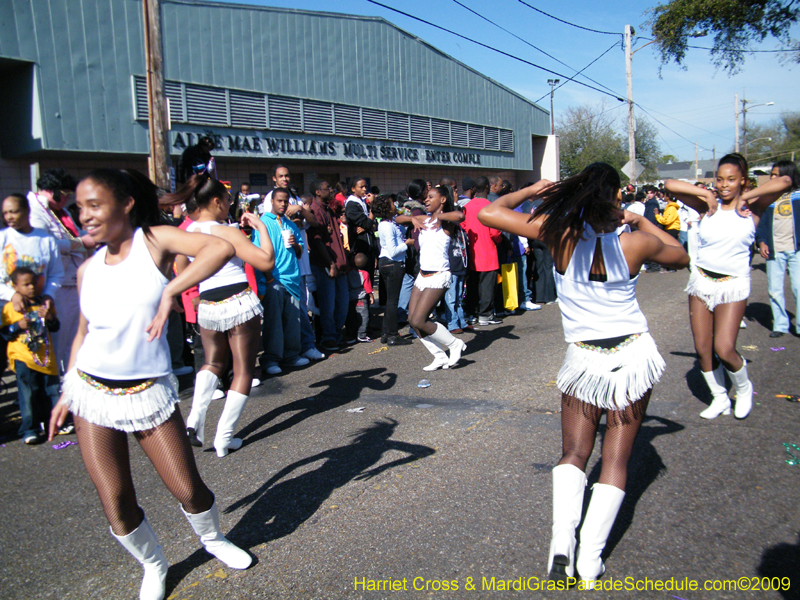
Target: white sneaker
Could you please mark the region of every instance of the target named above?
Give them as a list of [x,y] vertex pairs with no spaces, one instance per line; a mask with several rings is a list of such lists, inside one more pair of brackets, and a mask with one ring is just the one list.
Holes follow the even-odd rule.
[[526,301],[522,306],[521,308],[526,309],[524,310],[531,311],[539,310],[543,307],[541,305],[534,303],[530,301]]
[[739,328],[742,329],[746,329],[747,327],[747,325],[745,319],[743,318],[740,323]]
[[212,396],[212,400],[217,400],[222,399],[226,397],[225,393],[222,389],[218,388],[213,392]]
[[266,372],[270,375],[276,375],[282,373],[282,369],[281,368],[278,364],[273,362],[274,363],[268,363],[266,370]]
[[251,388],[255,388],[260,386],[263,383],[262,380],[261,380],[257,378],[253,378],[251,384]]
[[321,360],[326,358],[325,354],[321,352],[314,347],[313,347],[300,354],[301,356],[311,360]]
[[309,359],[302,356],[298,356],[295,360],[289,363],[285,363],[287,367],[299,367],[307,365],[310,363]]

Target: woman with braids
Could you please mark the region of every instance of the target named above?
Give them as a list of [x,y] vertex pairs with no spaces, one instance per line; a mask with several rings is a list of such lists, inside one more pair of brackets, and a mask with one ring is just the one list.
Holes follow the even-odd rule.
[[736,341],[750,291],[750,247],[755,239],[755,229],[764,210],[792,185],[789,176],[776,177],[758,188],[746,191],[748,168],[746,159],[738,153],[725,155],[719,162],[716,178],[716,192],[681,181],[669,180],[665,182],[665,189],[702,215],[697,228],[698,247],[688,285],[690,322],[703,376],[712,394],[712,402],[699,416],[711,420],[722,414],[730,414],[731,404],[726,388],[723,367],[731,378],[736,396],[734,416],[740,419],[747,417],[752,407],[753,386],[749,380],[745,361],[736,349]]
[[[228,191],[222,183],[206,174],[193,175],[177,193],[165,196],[164,201],[182,205],[194,199],[198,207],[196,218],[187,228],[187,232],[200,232],[221,238],[233,245],[236,255],[218,272],[199,284],[200,300],[197,317],[206,362],[196,376],[192,408],[187,420],[187,430],[190,444],[199,447],[203,446],[205,417],[220,378],[227,370],[232,356],[234,375],[219,422],[214,443],[218,456],[223,457],[242,446],[241,439],[231,437],[250,394],[257,354],[260,344],[262,304],[248,283],[243,266],[244,261],[259,271],[268,272],[274,268],[274,251],[264,223],[253,213],[243,213],[242,225],[258,229],[263,248],[256,246],[235,226],[228,226],[227,220],[232,202]],[[177,260],[177,269],[179,273],[188,266],[190,259],[180,255]]]
[[[593,163],[577,175],[556,184],[544,181],[501,197],[481,210],[478,218],[485,225],[544,242],[552,254],[565,338],[569,346],[556,382],[562,393],[562,457],[553,471],[553,525],[548,566],[549,578],[563,581],[578,574],[589,588],[605,569],[600,556],[625,494],[628,461],[655,383],[665,368],[634,294],[641,265],[650,260],[672,268],[685,268],[690,260],[679,242],[644,218],[620,209],[621,193],[618,171],[604,163]],[[576,554],[576,529],[581,520],[586,477],[585,468],[594,446],[599,421],[603,413],[607,413],[599,482],[595,485],[580,534],[581,542]],[[526,200],[539,198],[544,200],[531,217],[513,209]],[[629,225],[639,228],[633,233]]]
[[[244,569],[252,563],[250,555],[227,541],[220,530],[218,512],[214,496],[200,477],[177,403],[178,397],[164,327],[176,297],[184,290],[212,276],[234,256],[234,247],[222,238],[190,234],[172,226],[158,226],[159,212],[155,186],[140,173],[103,169],[92,172],[79,183],[76,196],[81,222],[96,243],[105,245],[79,268],[80,324],[73,345],[61,398],[51,414],[50,440],[72,410],[82,458],[99,495],[114,538],[145,567],[139,599],[163,599],[168,563],[155,535],[138,504],[131,474],[127,434],[132,433],[181,507],[206,550],[233,568]],[[194,262],[170,282],[167,276],[177,255],[194,256]]]
[[[455,210],[451,188],[447,186],[437,186],[429,189],[425,202],[428,217],[423,221],[419,234],[419,273],[415,280],[409,303],[409,324],[415,331],[426,349],[434,356],[434,361],[423,369],[429,372],[441,368],[450,368],[458,362],[467,344],[452,335],[444,325],[428,320],[431,312],[441,300],[450,284],[451,276],[449,269],[449,245],[456,225],[464,220],[464,213]],[[449,359],[444,349],[450,349]]]

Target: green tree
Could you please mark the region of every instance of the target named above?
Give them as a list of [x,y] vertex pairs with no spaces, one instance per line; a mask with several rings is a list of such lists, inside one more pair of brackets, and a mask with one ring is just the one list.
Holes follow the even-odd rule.
[[788,55],[790,60],[800,63],[800,43],[791,39],[789,30],[800,18],[800,2],[796,0],[671,0],[652,9],[651,30],[660,50],[662,65],[673,61],[682,66],[690,40],[698,32],[705,32],[714,36],[711,52],[712,62],[732,74],[737,72],[744,61],[744,56],[754,43],[761,42],[769,36],[776,38],[783,46],[789,48]]
[[625,145],[614,118],[609,114],[605,104],[599,106],[585,105],[568,108],[559,119],[556,125],[556,133],[559,137],[559,143],[562,179],[576,174],[593,162],[605,162],[619,169],[625,164],[627,155]]
[[800,113],[785,113],[778,119],[763,125],[748,126],[747,137],[747,157],[751,164],[771,163],[778,160],[795,159],[800,155]]
[[[620,170],[629,160],[628,145],[627,118],[615,119],[605,104],[596,105],[584,105],[568,108],[556,124],[556,133],[559,137],[561,169],[561,177],[566,178],[576,174],[593,162],[606,162],[618,170],[622,179],[628,181],[627,177]],[[657,165],[662,159],[657,139],[658,133],[655,127],[646,119],[637,117],[637,129],[635,134],[636,150],[636,158],[645,168],[644,173],[639,177],[639,181],[655,180],[657,176]]]

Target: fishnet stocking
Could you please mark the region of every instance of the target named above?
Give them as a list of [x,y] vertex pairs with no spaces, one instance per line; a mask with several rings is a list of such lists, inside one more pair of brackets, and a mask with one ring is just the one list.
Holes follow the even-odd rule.
[[714,370],[715,354],[726,368],[734,373],[742,368],[742,358],[735,349],[740,324],[746,308],[746,300],[717,305],[712,313],[700,298],[690,295],[689,300],[690,322],[696,350],[699,358],[701,370],[707,372]]
[[[87,470],[97,490],[106,516],[114,533],[119,536],[128,535],[142,523],[143,513],[138,504],[131,474],[127,433],[93,424],[75,415],[74,420],[81,454]],[[157,428],[133,433],[168,489],[189,513],[198,513],[208,511],[213,503],[213,496],[200,477],[185,432],[185,426],[178,407],[171,417]]]
[[249,397],[250,393],[257,355],[260,348],[261,318],[257,316],[244,323],[224,332],[219,332],[199,327],[206,360],[204,367],[222,379],[232,355],[233,361],[233,378],[230,389]]
[[567,394],[562,394],[562,457],[558,464],[571,464],[584,471],[594,446],[596,434],[601,416],[606,412],[606,428],[602,448],[602,464],[599,483],[611,485],[625,491],[627,475],[627,466],[636,436],[644,418],[651,394],[652,387],[642,398],[622,410],[606,410],[587,403]]

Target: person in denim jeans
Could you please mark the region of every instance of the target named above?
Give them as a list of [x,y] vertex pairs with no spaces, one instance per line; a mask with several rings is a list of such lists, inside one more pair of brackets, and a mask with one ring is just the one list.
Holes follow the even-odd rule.
[[11,301],[6,303],[2,311],[2,329],[0,333],[8,342],[8,354],[10,365],[16,374],[21,422],[19,434],[27,445],[37,444],[43,441],[36,426],[40,420],[34,419],[35,403],[43,394],[49,399],[51,407],[59,401],[59,386],[58,367],[50,332],[58,331],[59,323],[53,307],[46,307],[36,293],[37,274],[31,268],[19,267],[10,276],[15,290],[23,297],[28,305],[23,313],[16,311]]
[[[774,164],[771,173],[771,179],[785,175],[792,178],[792,192],[787,192],[765,211],[756,232],[756,241],[762,257],[767,260],[766,267],[768,283],[768,290],[773,317],[772,331],[769,337],[778,338],[789,332],[790,322],[786,307],[784,293],[786,271],[788,270],[796,307],[800,298],[800,248],[798,244],[798,230],[800,226],[800,174],[795,164],[790,161],[779,161]],[[799,333],[795,323],[795,333]]]

